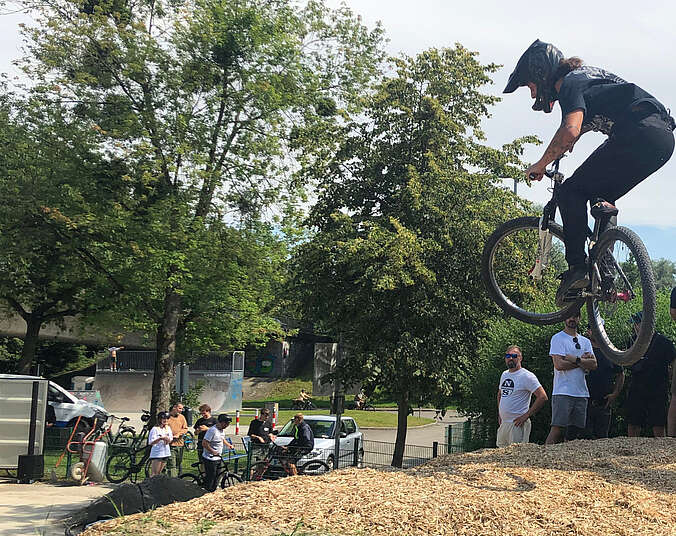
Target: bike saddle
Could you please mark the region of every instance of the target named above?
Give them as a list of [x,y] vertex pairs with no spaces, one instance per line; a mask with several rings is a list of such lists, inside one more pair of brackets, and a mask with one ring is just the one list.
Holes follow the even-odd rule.
[[122,417],[121,420],[124,421],[128,421],[131,419],[127,417]]
[[595,202],[592,206],[591,211],[592,216],[596,219],[603,218],[609,218],[617,215],[619,211],[616,206],[609,202],[599,198]]
[[191,467],[198,467],[200,466],[200,462],[196,462],[192,464],[191,463]]

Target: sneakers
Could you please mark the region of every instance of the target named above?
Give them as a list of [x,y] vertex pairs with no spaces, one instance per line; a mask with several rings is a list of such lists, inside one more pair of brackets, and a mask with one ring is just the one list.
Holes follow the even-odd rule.
[[562,281],[556,293],[556,305],[561,308],[567,304],[565,299],[569,291],[587,287],[589,285],[588,270],[586,264],[572,265],[569,269],[561,274]]

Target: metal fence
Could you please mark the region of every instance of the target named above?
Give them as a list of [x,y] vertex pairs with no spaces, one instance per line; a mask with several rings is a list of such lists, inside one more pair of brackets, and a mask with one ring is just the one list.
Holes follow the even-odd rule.
[[[182,358],[187,362],[191,372],[205,372],[214,371],[223,372],[244,371],[244,352],[238,351],[236,352],[211,352],[204,356],[191,356]],[[110,356],[97,362],[96,371],[102,371],[108,370],[153,372],[157,352],[150,350],[119,350],[117,356],[115,364]]]

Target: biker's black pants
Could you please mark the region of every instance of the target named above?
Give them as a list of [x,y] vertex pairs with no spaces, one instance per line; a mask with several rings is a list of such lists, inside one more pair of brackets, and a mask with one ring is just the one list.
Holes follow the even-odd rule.
[[588,157],[567,181],[563,183],[558,196],[558,202],[564,225],[564,240],[566,248],[566,260],[570,266],[585,263],[585,246],[587,223],[587,201],[599,198],[614,203],[638,184],[665,164],[674,152],[674,138],[667,114],[654,113],[636,121],[632,121],[616,126],[611,137]]
[[218,483],[217,479],[221,463],[220,460],[213,461],[202,458],[202,461],[204,465],[205,473],[205,488],[209,491],[215,491]]

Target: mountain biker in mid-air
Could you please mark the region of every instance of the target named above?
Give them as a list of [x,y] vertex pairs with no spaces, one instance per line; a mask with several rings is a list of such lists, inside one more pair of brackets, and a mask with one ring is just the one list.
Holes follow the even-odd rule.
[[521,56],[504,90],[508,94],[523,86],[528,87],[534,100],[533,110],[549,113],[558,99],[562,114],[562,122],[541,158],[525,172],[527,178],[540,181],[548,165],[568,150],[572,152],[573,146],[582,134],[591,130],[605,133],[609,138],[585,160],[570,178],[561,185],[558,200],[564,226],[564,239],[568,270],[562,274],[562,280],[556,295],[557,306],[563,306],[566,294],[573,289],[585,288],[589,283],[585,249],[587,222],[587,200],[595,204],[600,197],[607,202],[603,204],[604,214],[616,215],[615,202],[668,161],[674,151],[674,137],[672,132],[676,125],[666,108],[655,98],[638,86],[602,69],[584,65],[582,59],[575,57],[566,58],[554,45],[537,40]]

